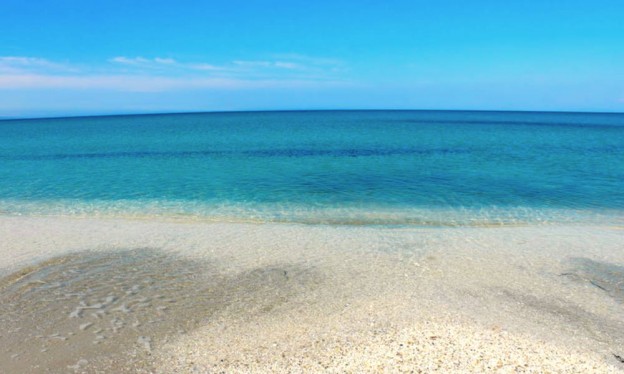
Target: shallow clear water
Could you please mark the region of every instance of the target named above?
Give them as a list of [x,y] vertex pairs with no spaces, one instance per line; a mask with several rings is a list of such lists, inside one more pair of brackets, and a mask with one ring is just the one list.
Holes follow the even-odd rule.
[[97,117],[0,121],[0,212],[7,214],[90,214],[147,216],[158,215],[225,221],[268,221],[343,224],[481,225],[535,222],[622,221],[624,209],[624,114],[410,111],[322,111],[318,112],[265,112],[186,114]]

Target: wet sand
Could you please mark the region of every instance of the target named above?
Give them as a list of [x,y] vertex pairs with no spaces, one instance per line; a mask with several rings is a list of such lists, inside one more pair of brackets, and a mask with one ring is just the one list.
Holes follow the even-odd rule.
[[624,341],[624,231],[609,227],[583,226],[544,226],[497,228],[393,228],[314,226],[279,224],[218,224],[85,218],[0,217],[0,245],[0,372],[308,372],[312,371],[357,372],[437,371],[442,372],[623,372]]

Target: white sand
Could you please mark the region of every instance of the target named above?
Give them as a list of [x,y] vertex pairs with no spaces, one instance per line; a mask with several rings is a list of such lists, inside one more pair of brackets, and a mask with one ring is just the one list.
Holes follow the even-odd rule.
[[86,250],[120,250],[151,248],[179,255],[184,258],[215,263],[224,274],[234,275],[263,267],[298,269],[289,281],[298,282],[298,293],[265,310],[254,310],[254,299],[240,301],[248,310],[225,311],[193,331],[170,339],[168,344],[154,344],[154,353],[144,367],[162,372],[187,372],[212,370],[265,372],[274,371],[396,372],[400,371],[481,372],[610,372],[624,369],[612,355],[624,355],[624,307],[615,290],[603,289],[591,283],[592,278],[580,270],[578,257],[602,264],[624,265],[624,231],[612,227],[551,227],[412,229],[388,229],[365,227],[333,227],[275,224],[265,225],[156,222],[115,219],[0,217],[0,274],[7,274],[31,263],[61,254]]

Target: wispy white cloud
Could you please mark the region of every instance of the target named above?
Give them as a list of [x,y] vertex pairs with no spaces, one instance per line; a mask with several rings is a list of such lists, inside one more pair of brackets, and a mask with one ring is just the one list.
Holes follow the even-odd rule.
[[345,63],[338,59],[320,58],[311,57],[297,54],[276,54],[269,60],[236,60],[231,63],[239,67],[252,68],[281,69],[301,71],[330,73],[335,72],[345,67]]
[[110,62],[122,66],[136,68],[167,70],[167,69],[197,71],[224,71],[231,70],[231,67],[224,66],[203,62],[181,62],[175,59],[171,58],[156,57],[152,58],[118,56],[107,60]]
[[109,60],[110,62],[122,64],[134,65],[141,64],[149,62],[147,59],[140,57],[129,58],[124,56],[118,56],[110,59]]
[[236,60],[231,63],[239,67],[246,68],[271,68],[293,70],[305,70],[306,66],[295,62],[285,61],[256,61]]
[[228,70],[228,69],[224,67],[206,63],[190,63],[192,64],[187,64],[187,65],[190,69],[204,71],[221,71]]
[[124,75],[98,75],[76,76],[58,76],[29,74],[31,75],[23,74],[19,75],[0,75],[0,89],[79,89],[112,90],[138,92],[158,92],[170,90],[191,89],[250,89],[273,88],[310,88],[336,86],[342,86],[349,83],[342,81],[320,81],[291,79],[287,80],[265,79],[256,80],[223,78],[182,78]]
[[214,64],[206,62],[184,62],[172,58],[158,57],[151,58],[119,56],[111,58],[104,64],[77,67],[40,58],[28,57],[5,56],[0,58],[0,90],[18,89],[97,89],[142,92],[153,92],[186,89],[252,89],[263,88],[316,87],[347,84],[346,80],[342,79],[330,70],[324,71],[313,64],[319,63],[299,57],[294,57],[297,61],[284,58],[273,60],[236,60],[222,64]]
[[267,61],[251,61],[239,60],[235,60],[231,62],[236,66],[247,67],[260,67],[262,68],[271,67],[272,63],[273,62]]
[[52,64],[48,60],[39,58],[28,57],[16,56],[4,56],[0,58],[0,64],[4,65],[21,66],[33,66],[48,65]]
[[295,70],[301,69],[305,69],[305,66],[302,65],[297,63],[291,62],[279,61],[275,61],[274,66],[278,68],[288,69]]
[[157,57],[153,59],[156,63],[168,65],[175,64],[177,63],[176,60],[175,60],[171,58],[161,58]]
[[228,72],[232,74],[246,74],[255,73],[262,74],[272,70],[276,70],[323,73],[333,73],[346,64],[336,59],[320,58],[316,58],[295,54],[277,54],[270,59],[256,60],[234,60],[227,63],[217,64],[205,62],[183,62],[170,58],[154,57],[154,58],[118,56],[110,59],[109,62],[120,65],[139,68],[191,70]]
[[177,60],[170,58],[163,58],[159,57],[151,58],[137,57],[133,57],[117,56],[109,59],[110,62],[125,65],[139,66],[160,65],[177,65]]
[[41,58],[18,56],[0,56],[0,73],[12,73],[32,71],[46,71],[65,72],[74,71],[75,67],[63,63],[53,62],[49,60]]

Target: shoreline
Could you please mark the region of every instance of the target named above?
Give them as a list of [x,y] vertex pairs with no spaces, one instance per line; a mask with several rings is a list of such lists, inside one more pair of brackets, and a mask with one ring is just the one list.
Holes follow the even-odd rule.
[[353,226],[387,228],[401,227],[416,228],[508,227],[545,225],[543,226],[562,226],[566,225],[593,226],[616,225],[624,227],[624,216],[621,209],[530,208],[497,206],[477,207],[403,207],[375,205],[367,206],[345,206],[338,208],[308,206],[297,204],[214,204],[193,202],[147,200],[143,201],[129,200],[108,201],[98,200],[88,202],[77,200],[29,201],[10,200],[0,200],[0,217],[58,218],[63,219],[105,219],[155,222],[190,223],[273,224],[319,226]]
[[[624,261],[624,237],[619,229],[597,226],[534,226],[487,228],[403,228],[311,226],[291,224],[183,223],[116,219],[0,216],[0,274],[4,275],[58,256],[77,255],[84,267],[100,252],[105,259],[132,258],[138,249],[149,249],[147,259],[164,257],[151,268],[138,268],[150,277],[168,263],[172,274],[205,273],[208,278],[187,278],[189,299],[208,299],[194,291],[219,280],[214,288],[232,290],[224,294],[212,294],[214,311],[182,334],[167,332],[166,341],[156,327],[146,330],[153,336],[149,352],[136,348],[138,340],[127,341],[139,359],[122,361],[116,371],[188,372],[194,370],[258,371],[283,370],[375,371],[380,368],[394,372],[407,368],[444,371],[499,370],[503,372],[553,370],[580,372],[591,370],[624,371],[624,366],[615,358],[624,342],[620,332],[624,323],[621,290],[617,284]],[[77,365],[76,372],[107,363],[86,359],[87,363],[75,361],[62,367]],[[11,360],[0,343],[1,363]],[[115,316],[112,305],[101,308],[106,316]],[[183,309],[197,316],[193,302]],[[120,271],[119,283],[129,282]]]

